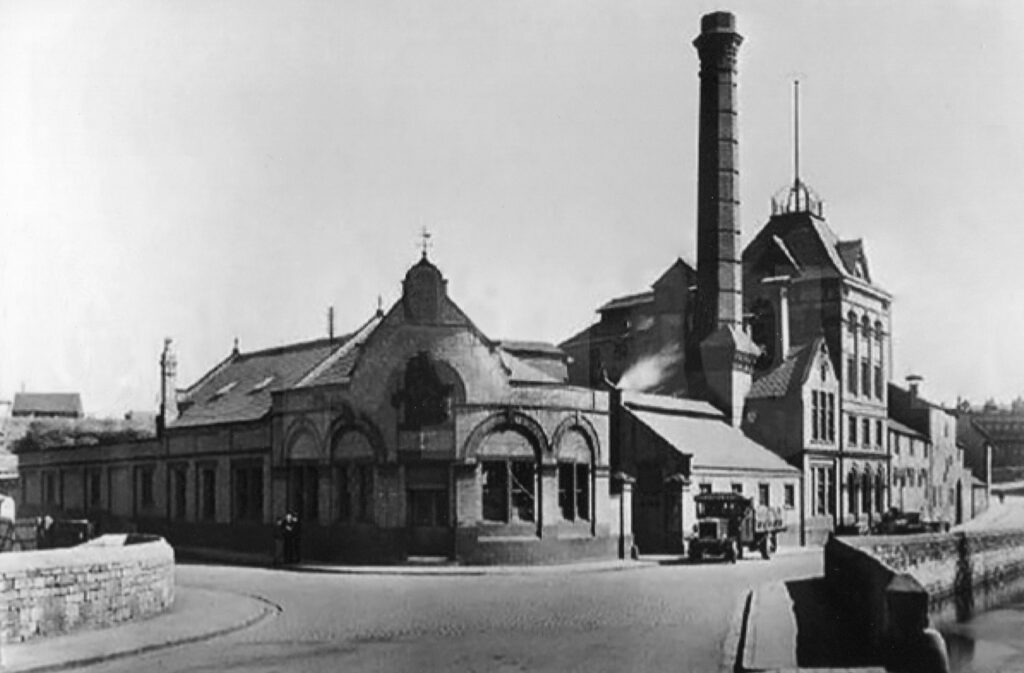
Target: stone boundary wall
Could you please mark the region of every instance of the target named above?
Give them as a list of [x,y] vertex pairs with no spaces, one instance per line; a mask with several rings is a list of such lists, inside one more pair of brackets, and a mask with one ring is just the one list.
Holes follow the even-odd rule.
[[0,617],[0,642],[17,642],[37,637],[61,634],[83,627],[103,627],[164,612],[171,606],[174,596],[174,551],[163,539],[153,536],[122,536],[103,536],[87,544],[65,549],[31,551],[0,554]]
[[887,591],[897,574],[909,574],[927,594],[927,612],[932,625],[937,627],[969,619],[976,614],[1000,605],[1024,593],[1024,530],[1006,531],[976,531],[920,535],[831,539],[825,546],[825,578],[837,598],[866,626],[870,643],[879,645],[892,630]]

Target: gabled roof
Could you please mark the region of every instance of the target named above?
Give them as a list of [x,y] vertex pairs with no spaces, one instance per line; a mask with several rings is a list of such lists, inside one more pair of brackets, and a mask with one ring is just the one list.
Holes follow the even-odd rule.
[[[235,354],[202,379],[198,385],[193,387],[179,403],[181,414],[169,427],[177,428],[257,420],[265,416],[270,409],[272,391],[292,387],[333,352],[343,348],[351,336],[332,339],[323,339],[253,352]],[[270,376],[272,381],[265,383]]]
[[[770,218],[768,222],[757,234],[743,252],[744,266],[756,264],[771,254],[777,254],[779,239],[783,244],[782,249],[803,269],[805,274],[833,275],[855,280],[887,295],[885,291],[873,284],[867,270],[867,261],[862,240],[840,241],[824,219],[806,211],[776,215]],[[865,271],[864,277],[857,277],[855,270],[858,263],[862,264]]]
[[799,471],[773,452],[750,439],[739,430],[726,422],[721,416],[717,418],[703,414],[675,413],[626,407],[628,412],[681,454],[690,456],[692,469],[713,469],[765,471],[798,475]]
[[11,414],[15,416],[44,415],[59,415],[73,417],[78,417],[82,415],[82,405],[79,393],[30,393],[20,392],[15,394]]
[[754,381],[746,399],[769,399],[782,398],[792,393],[797,393],[807,381],[817,354],[825,344],[823,336],[818,338],[802,346],[792,349],[783,361],[773,369]]
[[345,342],[298,382],[294,387],[304,387],[343,383],[348,381],[361,353],[361,348],[383,320],[383,313],[378,313],[355,332]]
[[695,268],[680,257],[651,285],[655,288],[663,284],[672,282],[674,276],[681,275],[687,281],[695,280],[696,274]]

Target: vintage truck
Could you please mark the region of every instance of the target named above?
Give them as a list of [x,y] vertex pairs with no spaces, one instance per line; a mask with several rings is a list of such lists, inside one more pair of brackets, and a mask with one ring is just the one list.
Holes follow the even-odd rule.
[[690,560],[696,562],[702,561],[707,556],[715,556],[733,562],[743,557],[744,550],[759,551],[764,559],[769,559],[777,548],[777,534],[785,529],[781,508],[776,507],[754,506],[752,500],[736,493],[708,493],[695,496],[697,516],[694,533],[687,541],[687,553]]

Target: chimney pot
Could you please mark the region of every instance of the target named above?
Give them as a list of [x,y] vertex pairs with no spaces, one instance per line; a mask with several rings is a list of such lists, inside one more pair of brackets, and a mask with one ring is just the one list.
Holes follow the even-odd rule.
[[733,13],[722,11],[707,14],[702,17],[701,28],[701,33],[731,32],[735,32],[735,18]]

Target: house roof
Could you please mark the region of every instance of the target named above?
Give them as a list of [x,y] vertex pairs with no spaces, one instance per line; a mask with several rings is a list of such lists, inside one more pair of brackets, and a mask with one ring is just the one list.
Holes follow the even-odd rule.
[[169,427],[176,428],[256,420],[261,418],[271,409],[271,392],[293,386],[333,352],[344,347],[350,337],[323,339],[253,352],[235,354],[192,388],[179,403],[181,414]]
[[692,468],[782,472],[795,475],[800,471],[791,466],[775,453],[751,440],[738,429],[725,422],[724,418],[715,418],[704,415],[668,413],[626,408],[628,412],[681,454],[690,456]]
[[295,387],[304,387],[343,383],[348,381],[361,353],[361,348],[384,319],[383,314],[378,313],[350,336],[348,336],[339,347],[297,383]]
[[651,303],[654,299],[654,291],[646,291],[639,293],[621,296],[612,299],[598,309],[598,312],[603,312],[631,307]]
[[816,355],[824,343],[824,337],[818,337],[813,341],[791,350],[783,361],[753,382],[746,399],[767,399],[782,398],[793,392],[798,391],[807,380]]
[[502,340],[497,342],[498,346],[507,352],[517,355],[528,355],[533,357],[542,356],[557,358],[563,358],[567,357],[564,351],[557,346],[551,343],[539,341],[517,340]]
[[22,392],[15,394],[11,415],[54,415],[81,416],[83,411],[79,393],[28,393]]
[[924,434],[890,417],[887,421],[889,429],[894,430],[903,434],[925,440],[929,439]]

